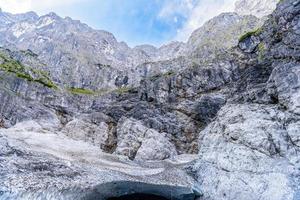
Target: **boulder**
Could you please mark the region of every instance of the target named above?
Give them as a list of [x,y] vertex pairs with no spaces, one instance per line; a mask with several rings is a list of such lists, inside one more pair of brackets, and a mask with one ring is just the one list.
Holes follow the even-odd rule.
[[115,153],[116,154],[128,156],[130,159],[145,160],[162,160],[177,155],[176,149],[174,145],[169,140],[166,133],[160,133],[152,129],[146,127],[139,121],[132,118],[122,118],[118,123],[117,133],[117,137],[118,141],[117,146]]
[[108,126],[106,123],[102,122],[99,126],[94,124],[88,123],[78,119],[75,119],[67,123],[63,129],[63,132],[68,136],[76,140],[80,140],[91,143],[92,144],[99,147],[100,148],[104,146],[109,134]]

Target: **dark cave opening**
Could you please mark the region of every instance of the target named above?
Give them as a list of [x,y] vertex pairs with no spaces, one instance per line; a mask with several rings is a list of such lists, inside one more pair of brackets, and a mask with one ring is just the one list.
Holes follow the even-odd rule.
[[166,198],[161,196],[149,194],[137,193],[138,194],[124,195],[124,196],[108,198],[107,200],[170,200]]
[[122,181],[115,181],[117,182],[112,182],[98,185],[94,188],[85,196],[84,200],[195,200],[199,196],[199,192],[189,187],[178,186],[174,185],[152,184],[140,182]]

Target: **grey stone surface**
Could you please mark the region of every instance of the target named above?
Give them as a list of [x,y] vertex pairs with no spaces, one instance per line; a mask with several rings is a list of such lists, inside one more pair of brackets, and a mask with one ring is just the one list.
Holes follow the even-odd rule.
[[[240,63],[241,76],[233,84],[233,98],[228,99],[227,104],[221,108],[216,117],[200,134],[199,143],[199,160],[194,167],[199,184],[203,191],[203,199],[279,199],[299,199],[299,147],[297,141],[299,117],[297,111],[297,93],[298,75],[297,66],[299,66],[297,55],[299,54],[297,42],[289,42],[300,36],[295,36],[295,21],[299,21],[299,6],[292,1],[281,1],[276,10],[269,18],[262,28],[261,33],[254,33],[245,38],[239,45],[247,59]],[[249,43],[250,39],[256,43]],[[290,51],[291,47],[296,51]]]
[[274,11],[279,0],[237,0],[235,4],[235,12],[239,14],[240,15],[253,15],[260,18],[264,17],[270,14]]
[[17,200],[42,199],[48,200],[61,199],[89,199],[87,196],[101,193],[102,184],[118,183],[124,181],[133,182],[139,182],[145,184],[151,184],[163,187],[170,188],[178,186],[182,187],[176,192],[182,191],[182,194],[191,194],[195,193],[191,189],[194,183],[193,179],[189,178],[184,170],[185,167],[191,166],[196,157],[184,158],[177,157],[177,161],[173,160],[149,163],[145,162],[138,164],[129,160],[124,157],[120,157],[104,153],[97,147],[85,142],[71,139],[56,131],[49,131],[49,126],[31,121],[19,123],[19,124],[11,128],[0,130],[0,169],[1,173],[0,188],[0,199],[13,199]]
[[[4,177],[0,181],[0,191],[14,199],[55,199],[58,195],[65,199],[83,198],[87,194],[93,194],[103,184],[109,184],[120,181],[169,186],[182,186],[186,189],[197,188],[201,200],[272,200],[299,199],[300,190],[299,129],[299,42],[299,18],[300,2],[291,0],[279,1],[276,9],[270,16],[258,19],[253,16],[240,16],[235,13],[226,13],[216,17],[194,32],[188,43],[174,42],[159,48],[145,44],[131,49],[125,43],[116,41],[113,35],[104,31],[96,31],[77,21],[60,17],[53,13],[43,16],[32,13],[17,15],[0,12],[0,42],[7,47],[1,48],[0,69],[0,117],[0,174]],[[261,17],[272,10],[274,1],[250,1],[237,3],[237,8],[242,15],[247,14],[239,5],[249,5],[249,12]],[[2,69],[6,58],[23,66],[19,71]],[[57,87],[50,87],[43,83],[45,76]],[[262,27],[253,31],[265,21]]]
[[295,199],[298,190],[299,176],[299,157],[298,155],[299,147],[290,140],[290,135],[295,135],[295,129],[291,128],[287,129],[288,126],[296,128],[294,124],[286,125],[289,120],[285,113],[279,110],[277,106],[270,106],[254,104],[242,105],[236,104],[229,104],[221,109],[216,120],[205,128],[200,134],[199,145],[201,146],[199,154],[200,158],[195,167],[198,173],[198,179],[204,191],[205,199]]
[[236,13],[224,13],[215,17],[207,22],[201,27],[193,32],[187,43],[189,55],[194,59],[198,61],[202,61],[206,59],[211,57],[213,58],[217,56],[217,52],[222,52],[229,48],[237,45],[240,36],[261,26],[264,20],[261,20],[252,15],[241,16]]
[[177,155],[176,149],[174,145],[169,140],[166,133],[160,133],[154,130],[155,129],[150,129],[146,127],[139,121],[132,119],[122,118],[119,122],[117,132],[117,136],[118,140],[117,147],[115,153],[118,154],[127,156],[132,159],[143,160],[163,160]]

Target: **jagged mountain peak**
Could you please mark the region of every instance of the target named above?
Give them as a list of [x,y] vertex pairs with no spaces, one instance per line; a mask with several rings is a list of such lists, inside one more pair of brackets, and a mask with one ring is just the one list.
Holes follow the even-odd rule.
[[189,52],[194,57],[201,58],[213,56],[215,55],[216,50],[220,50],[229,48],[237,45],[239,37],[245,33],[254,29],[262,25],[262,21],[254,16],[241,16],[236,13],[232,12],[223,13],[215,17],[208,21],[201,27],[193,32],[190,37],[187,43]]
[[[207,23],[208,29],[203,28],[199,31],[195,31],[187,44],[182,42],[171,42],[158,48],[150,45],[142,45],[131,48],[124,42],[118,42],[112,33],[102,30],[96,30],[83,23],[78,20],[74,20],[69,17],[63,18],[52,12],[42,16],[38,16],[34,13],[20,14],[26,16],[31,20],[23,21],[15,15],[6,15],[11,18],[10,25],[0,31],[5,37],[0,37],[0,43],[7,45],[13,44],[22,49],[30,49],[38,55],[43,62],[50,66],[54,73],[54,78],[61,81],[66,85],[75,85],[79,87],[87,86],[92,88],[115,87],[115,79],[118,79],[119,75],[129,76],[127,84],[136,85],[141,77],[148,74],[157,73],[161,72],[161,65],[136,71],[136,67],[145,63],[151,62],[172,60],[184,56],[193,51],[210,53],[202,42],[216,38],[219,46],[227,48],[233,44],[231,37],[234,37],[236,42],[236,37],[248,30],[254,28],[257,24],[255,20],[251,19],[242,26],[239,22],[240,18],[248,20],[248,17],[240,17],[235,14],[223,14]],[[110,73],[105,79],[101,78],[101,74],[90,81],[88,80],[94,72],[96,66],[102,66],[104,65],[116,69],[112,78]],[[205,32],[214,28],[218,31],[212,31],[213,38]],[[7,19],[1,20],[0,16],[0,25],[6,27],[5,23]],[[78,73],[73,73],[74,66],[78,71]],[[236,24],[239,30],[232,30]],[[219,39],[221,35],[228,37]],[[224,34],[219,32],[227,29]],[[102,70],[104,67],[96,67]],[[234,36],[233,31],[237,31]],[[119,72],[123,71],[126,75]],[[174,68],[179,67],[176,64]],[[227,34],[228,30],[232,31]]]
[[[4,27],[0,32],[5,37],[0,37],[0,44],[10,45],[12,44],[24,50],[29,49],[39,55],[40,59],[52,68],[55,72],[54,77],[58,80],[64,80],[63,84],[70,84],[79,86],[86,85],[93,87],[107,87],[108,85],[100,83],[96,84],[91,83],[87,85],[86,80],[92,74],[96,66],[106,65],[118,70],[125,71],[129,69],[133,70],[128,82],[130,84],[136,84],[140,81],[136,77],[134,69],[138,66],[149,62],[164,61],[171,60],[188,55],[196,55],[196,57],[206,57],[214,55],[213,51],[230,47],[237,44],[238,38],[242,34],[255,28],[261,24],[254,16],[240,16],[235,13],[224,13],[210,20],[202,27],[194,31],[187,43],[174,41],[157,48],[151,45],[142,45],[131,48],[124,42],[118,42],[112,33],[102,30],[95,30],[82,22],[68,17],[63,18],[53,12],[40,16],[33,12],[15,15],[7,13],[0,17],[0,26]],[[153,74],[148,71],[157,71],[156,69],[150,68],[145,71],[139,70],[138,74]],[[72,69],[75,65],[80,73],[73,73]],[[117,75],[111,78],[109,85],[113,85],[114,79],[116,79]],[[100,80],[100,78],[95,79]]]
[[54,19],[63,19],[54,12],[49,12],[49,13],[44,16],[48,16]]
[[156,54],[158,50],[155,46],[146,44],[142,45],[139,45],[134,47],[133,49],[135,50],[139,50],[144,52],[148,55],[152,57],[156,56]]
[[30,12],[27,12],[23,14],[15,14],[15,16],[21,19],[22,18],[24,18],[24,20],[32,19],[32,20],[34,19],[35,20],[39,18],[39,16],[36,12],[32,11],[28,11]]

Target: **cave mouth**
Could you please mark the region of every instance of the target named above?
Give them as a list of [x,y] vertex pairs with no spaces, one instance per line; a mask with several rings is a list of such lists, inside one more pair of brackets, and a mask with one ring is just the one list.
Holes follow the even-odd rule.
[[93,188],[84,198],[86,200],[195,200],[199,194],[196,190],[189,187],[180,186],[174,185],[152,184],[140,182],[124,181],[117,181],[98,185]]
[[124,196],[117,197],[113,197],[106,199],[109,200],[170,200],[166,198],[161,196],[151,194],[135,193],[137,194],[124,195]]

